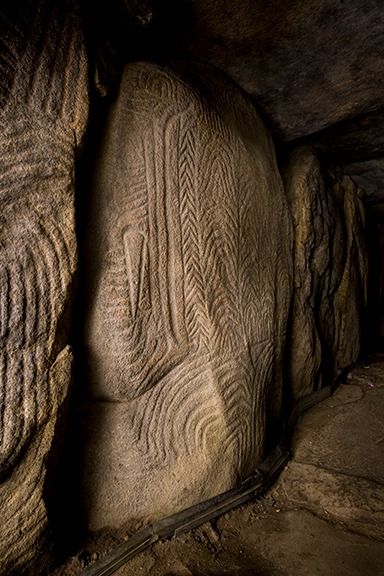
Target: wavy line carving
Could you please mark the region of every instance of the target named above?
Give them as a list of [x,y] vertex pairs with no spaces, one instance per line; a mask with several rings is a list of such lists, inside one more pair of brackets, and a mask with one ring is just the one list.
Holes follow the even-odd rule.
[[[240,96],[240,104],[248,119],[240,126],[232,99],[239,94],[220,77],[214,81],[231,91],[231,97],[215,105],[210,98],[212,79],[202,75],[198,91],[172,72],[147,64],[128,66],[124,75],[119,99],[112,112],[103,153],[95,178],[94,200],[97,235],[103,239],[98,257],[102,269],[96,295],[91,304],[84,338],[92,361],[89,399],[109,401],[125,414],[127,446],[114,446],[123,463],[132,449],[132,462],[142,462],[143,470],[135,468],[134,485],[142,477],[143,495],[133,494],[137,514],[156,505],[150,496],[144,497],[149,474],[161,474],[166,483],[183,467],[185,476],[175,494],[176,499],[189,492],[186,483],[190,472],[198,494],[211,494],[253,471],[263,453],[268,422],[280,412],[284,332],[290,299],[290,223],[269,137],[251,106]],[[222,462],[223,477],[212,480],[212,470]]]
[[[0,574],[36,573],[49,571],[53,554],[51,534],[48,527],[46,493],[50,487],[46,477],[56,420],[62,408],[70,379],[71,353],[65,348],[68,343],[68,324],[74,274],[77,266],[74,209],[74,165],[77,145],[81,141],[87,121],[89,79],[86,60],[86,52],[80,28],[79,14],[74,5],[47,0],[31,3],[22,1],[2,3],[0,9],[2,51],[0,55],[0,126],[1,155],[0,161],[0,505],[2,520],[0,532]],[[61,361],[55,364],[62,351]]]

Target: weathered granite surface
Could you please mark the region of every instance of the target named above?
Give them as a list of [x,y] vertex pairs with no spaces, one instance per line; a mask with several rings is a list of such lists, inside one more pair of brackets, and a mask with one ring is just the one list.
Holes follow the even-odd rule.
[[126,66],[118,100],[112,107],[96,164],[89,209],[90,219],[87,247],[88,308],[84,341],[88,369],[85,395],[89,398],[82,416],[87,438],[83,486],[90,528],[95,529],[107,525],[120,525],[125,521],[164,516],[224,491],[251,474],[264,454],[268,432],[275,432],[281,409],[283,352],[291,293],[292,269],[291,223],[270,135],[247,98],[230,81],[210,67],[189,65],[181,74],[151,64],[139,63]]
[[362,193],[349,177],[337,172],[325,179],[321,165],[310,148],[299,148],[293,151],[284,170],[285,185],[294,224],[294,294],[289,337],[287,349],[289,357],[288,365],[292,394],[295,399],[327,384],[344,369],[357,359],[360,352],[363,316],[367,295],[367,257],[365,239],[365,214],[362,202]]
[[41,1],[37,3],[23,2],[3,4],[0,12],[2,36],[0,102],[1,179],[0,184],[1,213],[0,218],[0,504],[1,515],[0,536],[0,575],[43,574],[50,562],[51,540],[48,529],[47,506],[45,499],[47,464],[57,420],[60,416],[70,380],[72,352],[68,346],[68,319],[76,261],[74,198],[74,155],[85,128],[88,108],[87,63],[78,15],[70,2]]

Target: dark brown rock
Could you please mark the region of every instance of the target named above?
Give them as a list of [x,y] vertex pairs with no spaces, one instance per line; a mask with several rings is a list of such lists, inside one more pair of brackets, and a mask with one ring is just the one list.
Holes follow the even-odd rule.
[[57,419],[66,396],[71,374],[72,353],[68,346],[68,326],[67,317],[72,297],[72,286],[77,263],[74,204],[74,154],[84,132],[88,112],[87,61],[78,16],[71,3],[42,1],[37,6],[25,1],[1,8],[3,51],[0,58],[2,68],[1,87],[0,135],[2,152],[0,195],[2,208],[0,233],[1,317],[0,362],[0,503],[1,515],[0,538],[0,571],[1,575],[43,574],[51,559],[51,546],[44,495],[48,459]]
[[191,5],[186,26],[189,36],[188,50],[191,55],[214,64],[229,74],[261,107],[277,135],[286,141],[316,132],[339,121],[382,107],[384,60],[384,46],[382,40],[384,29],[384,13],[378,0],[354,0],[347,3],[330,0],[289,1],[277,0],[268,3],[249,0],[233,3],[224,0],[208,1],[195,0]]
[[332,360],[334,373],[337,374],[357,360],[361,349],[363,324],[367,303],[368,263],[367,254],[365,222],[364,194],[348,176],[340,174],[336,179],[331,188],[331,193],[334,194],[341,211],[345,237],[345,248],[343,258],[343,272],[333,299],[333,313],[329,313],[328,308],[321,308],[322,321],[326,327],[325,338],[329,348]]
[[358,187],[366,193],[366,198],[367,202],[374,204],[382,202],[384,198],[384,157],[371,160],[347,164],[342,167],[345,174],[351,177]]
[[384,121],[384,112],[381,107],[378,110],[339,122],[319,132],[295,142],[295,146],[304,145],[313,147],[317,154],[321,157],[324,162],[337,165],[343,165],[353,163],[358,163],[381,158],[384,156],[384,135],[383,131]]
[[356,360],[360,352],[362,329],[362,316],[366,305],[367,293],[367,258],[365,240],[365,216],[361,193],[351,179],[342,175],[334,175],[334,182],[325,181],[320,163],[309,148],[299,148],[292,153],[284,172],[286,190],[291,209],[294,226],[294,291],[290,337],[288,348],[290,356],[289,369],[292,392],[294,399],[330,382],[342,370]]
[[294,292],[288,348],[290,356],[288,366],[293,397],[296,399],[322,386],[324,375],[322,367],[323,358],[324,326],[319,322],[320,308],[331,310],[334,295],[341,278],[344,248],[344,238],[340,212],[333,196],[326,187],[320,163],[310,149],[301,148],[294,151],[284,171],[284,178],[287,196],[290,204],[294,227]]

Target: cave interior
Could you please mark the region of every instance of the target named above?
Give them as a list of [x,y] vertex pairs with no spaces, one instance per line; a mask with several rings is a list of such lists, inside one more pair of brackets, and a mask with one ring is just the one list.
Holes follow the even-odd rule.
[[[0,576],[113,574],[96,567],[139,529],[243,486],[263,468],[273,481],[266,498],[275,511],[284,486],[312,486],[306,508],[330,505],[330,521],[374,543],[346,542],[335,575],[376,576],[379,572],[371,557],[383,558],[384,520],[381,508],[384,480],[382,438],[369,447],[363,418],[373,438],[383,423],[384,280],[384,9],[379,0],[237,0],[112,0],[95,3],[83,0],[12,0],[1,6],[1,194],[3,209],[0,237],[1,276],[0,505],[5,517],[0,530]],[[335,505],[323,503],[328,479],[320,475],[318,497],[299,457],[307,448],[294,448],[291,475],[277,481],[267,457],[283,444],[294,405],[338,391],[346,415],[351,398],[348,380],[378,395],[348,427],[341,423],[334,446],[353,462],[341,474],[351,477],[351,494],[344,491]],[[167,551],[171,565],[161,551],[116,574],[260,576],[330,574],[328,561],[299,554],[300,568],[284,553],[295,548],[295,540],[282,543],[282,560],[260,559],[260,542],[256,559],[231,561],[236,543],[219,545],[217,540],[245,522],[241,510],[202,529]],[[354,466],[364,452],[377,463],[377,473],[367,471],[367,508],[352,495],[365,489]],[[286,523],[272,530],[261,522],[248,530],[265,531],[265,540],[272,549],[277,534],[290,532]],[[327,409],[319,405],[309,426],[320,439]],[[340,438],[349,435],[361,452],[349,453]],[[303,530],[322,536],[306,517],[297,521]],[[317,447],[319,462],[324,456],[325,437]],[[196,545],[209,548],[210,558],[192,548]],[[358,561],[353,554],[354,545],[365,547]],[[124,289],[130,314],[121,312]],[[222,554],[221,571],[209,563]],[[279,474],[288,461],[276,463]],[[373,376],[363,376],[371,365]]]

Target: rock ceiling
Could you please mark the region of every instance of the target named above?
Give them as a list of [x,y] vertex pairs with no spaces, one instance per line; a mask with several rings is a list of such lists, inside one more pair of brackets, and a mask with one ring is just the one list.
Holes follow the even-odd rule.
[[146,31],[144,44],[152,43],[153,55],[162,51],[212,63],[223,70],[251,96],[265,117],[276,138],[285,143],[304,138],[330,161],[351,166],[350,174],[356,177],[374,201],[384,197],[380,182],[384,171],[383,102],[384,76],[384,12],[382,3],[377,0],[290,0],[243,0],[232,2],[225,0],[194,0],[182,2],[167,1],[157,4],[154,0],[139,4],[133,0],[120,1],[120,7]]

